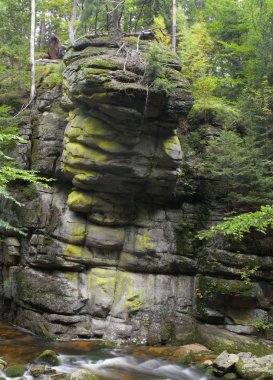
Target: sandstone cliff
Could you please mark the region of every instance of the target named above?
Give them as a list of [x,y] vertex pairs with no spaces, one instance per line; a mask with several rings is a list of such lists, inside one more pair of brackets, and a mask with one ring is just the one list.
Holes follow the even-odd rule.
[[[223,336],[227,344],[255,348],[257,342],[250,337],[258,333],[258,323],[268,324],[272,317],[272,238],[248,240],[239,246],[218,240],[204,245],[192,238],[201,224],[219,218],[201,199],[189,198],[176,190],[176,182],[185,180],[180,171],[183,155],[177,131],[190,110],[193,100],[186,82],[181,75],[179,64],[167,50],[159,64],[164,70],[164,81],[155,82],[157,78],[162,79],[162,70],[158,69],[148,77],[149,65],[147,56],[151,42],[140,41],[140,51],[136,39],[126,39],[119,44],[109,41],[97,41],[91,46],[79,46],[68,51],[64,58],[63,84],[48,80],[55,75],[52,70],[41,76],[35,112],[24,119],[21,134],[28,140],[28,144],[18,144],[16,153],[24,164],[56,179],[50,191],[19,183],[14,188],[15,195],[26,205],[23,209],[2,201],[3,215],[13,224],[26,229],[28,237],[6,236],[1,250],[3,310],[13,322],[45,336],[67,338],[90,337],[159,343],[202,340],[216,349]],[[259,268],[244,280],[241,273],[254,263]],[[263,342],[262,350],[267,350],[268,342]]]

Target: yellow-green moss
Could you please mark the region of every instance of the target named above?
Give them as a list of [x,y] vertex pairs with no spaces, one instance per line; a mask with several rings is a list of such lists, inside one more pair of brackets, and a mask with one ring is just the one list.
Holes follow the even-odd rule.
[[95,181],[99,179],[102,175],[100,173],[88,171],[89,172],[83,173],[82,173],[75,175],[74,179],[80,182],[87,182],[87,183],[91,181]]
[[73,244],[68,244],[64,252],[64,256],[65,255],[76,257],[81,257],[82,252],[82,248],[81,246],[71,245]]
[[75,221],[72,222],[74,223],[70,223],[68,224],[67,233],[67,242],[73,244],[82,244],[86,236],[86,224],[84,223],[84,219],[82,222],[79,220]]
[[57,355],[54,351],[50,350],[45,350],[34,360],[38,362],[43,362],[48,364],[55,365],[55,366],[60,365],[60,360],[59,360]]
[[51,65],[36,65],[35,70],[35,80],[37,86],[45,77],[51,73]]
[[116,280],[116,272],[115,270],[100,268],[96,268],[92,269],[92,286],[96,286],[106,288],[110,288],[114,289],[115,284]]
[[66,121],[67,120],[69,122],[75,118],[75,110],[73,110],[69,111]]
[[204,297],[205,296],[210,296],[210,294],[218,294],[231,295],[252,296],[253,289],[253,285],[239,280],[230,280],[213,278],[205,277],[200,277],[198,286]]
[[114,153],[118,153],[124,151],[124,147],[120,144],[113,141],[109,141],[104,139],[97,138],[93,138],[94,144],[98,146],[101,149],[107,152]]
[[72,191],[69,195],[67,201],[68,206],[75,211],[90,212],[92,208],[96,203],[96,198],[86,193],[81,192],[77,191]]
[[163,142],[163,150],[166,155],[170,156],[175,151],[177,151],[177,147],[181,148],[180,147],[180,144],[178,136],[175,135],[170,137]]
[[97,299],[99,303],[103,302],[104,306],[110,309],[113,303],[114,299],[114,293],[116,282],[116,270],[113,269],[95,268],[88,272],[88,286],[89,292],[94,301]]
[[27,367],[26,365],[20,364],[15,364],[17,365],[13,365],[7,368],[5,372],[6,376],[12,378],[19,377],[23,377],[25,370],[26,372]]
[[102,135],[102,136],[107,133],[107,127],[105,127],[104,123],[101,121],[95,118],[91,117],[83,117],[79,126],[76,122],[76,124],[72,124],[78,127],[81,127],[83,134],[88,135]]
[[72,142],[65,144],[65,148],[64,155],[66,160],[68,164],[73,165],[81,164],[85,166],[86,166],[86,161],[90,162],[99,163],[104,162],[107,160],[107,156],[104,154],[94,149],[85,146],[79,143],[70,143]]
[[86,258],[90,258],[91,254],[88,249],[84,247],[71,244],[68,244],[66,247],[65,251],[64,249],[64,255],[69,256],[76,258],[82,258],[82,259]]
[[75,176],[75,180],[76,179],[83,182],[85,181],[96,180],[101,177],[101,174],[97,173],[97,172],[85,169],[83,169],[75,168],[67,164],[64,164],[64,172],[72,177]]
[[156,247],[156,244],[152,242],[152,240],[148,230],[145,230],[143,234],[144,235],[137,235],[136,240],[136,250],[140,251],[144,251],[149,250],[155,251]]
[[138,287],[140,286],[136,284],[136,276],[138,275],[128,272],[119,272],[117,279],[117,285],[115,294],[115,298],[119,304],[119,309],[122,311],[126,311],[129,313],[138,311],[143,305],[143,289]]
[[94,84],[95,87],[100,86],[106,82],[110,82],[112,78],[112,77],[107,69],[99,68],[92,68],[88,67],[90,68],[83,68],[82,67],[81,72],[88,83],[90,85]]
[[78,281],[78,274],[74,272],[66,272],[65,274],[65,278],[66,278],[71,281],[75,283],[79,282]]
[[88,98],[89,102],[94,104],[97,103],[107,103],[107,100],[109,96],[107,92],[101,92],[99,93],[95,93],[89,96]]
[[55,72],[50,74],[45,78],[43,82],[47,87],[52,88],[59,86],[63,85],[62,84],[63,79],[61,73],[59,72]]
[[121,69],[123,69],[123,65],[120,63],[116,62],[111,59],[107,58],[94,58],[96,59],[92,59],[92,65],[93,67],[97,67],[114,70]]
[[48,88],[52,88],[54,87],[61,86],[63,81],[62,74],[62,69],[61,65],[57,65],[53,64],[51,65],[37,65],[36,68],[36,84],[42,83],[42,85]]

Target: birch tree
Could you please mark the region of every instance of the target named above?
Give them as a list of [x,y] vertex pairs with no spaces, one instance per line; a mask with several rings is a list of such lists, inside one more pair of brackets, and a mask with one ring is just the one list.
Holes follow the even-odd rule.
[[176,52],[177,34],[176,25],[177,11],[176,0],[173,0],[172,15],[172,51],[175,52]]
[[31,25],[30,44],[30,51],[31,71],[31,83],[30,98],[30,102],[34,99],[36,91],[35,84],[35,0],[31,0]]
[[71,45],[73,45],[75,41],[75,31],[74,26],[77,16],[78,1],[77,0],[73,0],[73,4],[72,13],[69,25],[69,38]]

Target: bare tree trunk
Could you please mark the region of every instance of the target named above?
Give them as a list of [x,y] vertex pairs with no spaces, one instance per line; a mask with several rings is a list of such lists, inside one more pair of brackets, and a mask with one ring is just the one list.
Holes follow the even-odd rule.
[[112,11],[110,11],[111,15],[111,31],[114,36],[119,34],[120,24],[121,19],[124,6],[125,2],[125,0],[111,0],[112,6],[114,7]]
[[77,0],[73,0],[73,4],[72,13],[69,25],[69,39],[71,44],[73,45],[75,41],[75,35],[74,24],[76,20],[77,14],[78,3]]
[[106,9],[106,29],[109,34],[109,9],[107,4],[105,5]]
[[42,51],[44,49],[45,45],[45,41],[46,27],[45,20],[43,19],[42,18],[40,22],[39,35],[39,50]]
[[132,20],[132,12],[130,12],[129,15],[128,30],[129,34],[131,32]]
[[35,0],[31,0],[31,26],[30,45],[30,51],[31,71],[31,83],[30,98],[30,102],[34,99],[36,91],[35,84],[35,11]]
[[114,35],[118,33],[119,27],[119,11],[118,7],[115,7],[115,8],[112,15],[113,23],[113,33]]
[[176,28],[177,24],[176,18],[177,14],[176,0],[173,0],[172,18],[172,51],[175,52],[177,52],[176,51],[177,35],[176,37],[177,32]]
[[97,0],[96,4],[96,8],[95,21],[95,34],[97,34],[98,21],[98,17],[99,5],[98,0]]

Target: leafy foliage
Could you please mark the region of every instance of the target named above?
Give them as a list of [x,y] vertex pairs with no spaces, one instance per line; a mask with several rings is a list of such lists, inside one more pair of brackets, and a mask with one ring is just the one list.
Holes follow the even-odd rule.
[[253,227],[259,232],[266,233],[267,229],[269,228],[273,229],[273,206],[268,205],[266,206],[261,206],[260,210],[254,212],[246,213],[232,217],[225,218],[224,222],[212,227],[208,230],[200,232],[199,237],[201,240],[210,238],[216,233],[220,233],[225,236],[230,235],[239,240],[243,238],[244,234],[249,233]]
[[[202,126],[201,131],[190,132],[187,139],[183,136],[187,156],[191,165],[181,167],[182,176],[187,177],[190,170],[195,176],[204,178],[218,189],[218,199],[226,202],[228,211],[257,208],[264,204],[272,204],[273,196],[272,176],[273,156],[273,0],[177,0],[178,53],[184,75],[190,82],[195,98],[195,103],[189,117],[190,123],[196,128]],[[115,18],[121,32],[134,32],[149,28],[154,28],[158,41],[168,48],[170,44],[172,0],[78,0],[78,19],[75,24],[77,35],[107,33],[112,30]],[[0,93],[0,106],[10,105],[13,111],[19,110],[29,90],[29,72],[28,51],[30,28],[30,2],[26,0],[0,0]],[[68,28],[73,2],[69,0],[37,0],[37,38],[36,55],[45,56],[49,36],[54,32],[65,44],[68,39]],[[23,172],[8,152],[11,145],[19,141],[18,133],[9,120],[10,108],[0,107],[0,147],[1,175],[0,184],[2,195],[8,197],[7,185],[14,181],[36,181],[36,174]],[[143,80],[148,86],[169,94],[173,88],[168,76],[166,49],[155,43],[146,57],[148,62]],[[43,84],[48,87],[59,86],[62,80],[59,71],[51,72],[46,76],[37,68],[37,82],[45,77]],[[190,179],[188,187],[192,193],[196,187]]]
[[172,90],[177,86],[171,82],[168,78],[168,65],[169,57],[168,52],[164,52],[164,50],[157,44],[152,44],[146,57],[147,64],[145,69],[144,80],[146,82],[157,90],[160,91],[164,91],[168,96]]
[[[49,180],[40,176],[34,171],[21,169],[18,164],[8,153],[11,144],[17,142],[24,143],[24,140],[18,136],[17,129],[13,123],[14,121],[10,114],[10,108],[6,106],[0,106],[0,177],[0,197],[7,199],[16,204],[22,206],[12,195],[9,190],[9,186],[15,181],[18,181],[32,183],[39,186],[48,187]],[[7,221],[0,219],[0,228],[12,230],[24,235],[23,231],[10,225]]]

